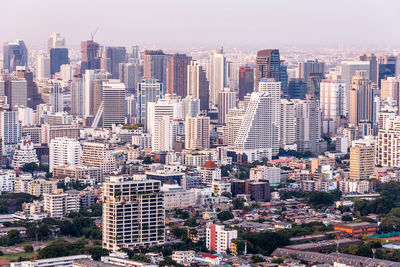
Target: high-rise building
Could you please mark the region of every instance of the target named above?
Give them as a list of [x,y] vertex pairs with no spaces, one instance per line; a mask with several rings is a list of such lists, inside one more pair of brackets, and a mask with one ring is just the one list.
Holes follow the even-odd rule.
[[359,61],[366,61],[370,63],[370,69],[369,73],[370,75],[370,79],[373,83],[377,84],[377,77],[378,79],[377,72],[377,60],[376,56],[372,53],[367,53],[359,56]]
[[73,138],[63,137],[59,137],[51,140],[49,148],[49,169],[51,173],[56,165],[61,167],[65,165],[73,167],[74,166],[79,165],[82,152],[80,142]]
[[377,83],[377,87],[381,89],[381,81],[382,79],[386,79],[388,77],[394,77],[399,70],[396,70],[397,60],[399,59],[395,56],[385,55],[379,55],[377,58],[377,79],[376,77]]
[[131,93],[135,93],[136,91],[137,85],[140,81],[141,73],[141,65],[137,62],[133,63],[120,63],[119,68],[119,78],[122,83],[124,83],[126,88],[127,92]]
[[[350,93],[352,86],[352,81],[354,74],[355,76],[356,71],[363,70],[367,71],[366,78],[370,78],[371,77],[370,72],[370,62],[368,61],[343,61],[341,64],[341,79],[345,81],[346,85],[346,99],[349,100],[350,98]],[[351,110],[350,109],[350,101],[347,101],[347,111]]]
[[39,164],[39,159],[38,161],[37,155],[32,142],[28,139],[23,139],[19,142],[17,150],[15,150],[13,157],[13,159],[11,165],[14,169],[18,169],[24,166],[25,164],[35,162],[33,163]]
[[195,97],[191,95],[187,95],[182,101],[182,114],[181,118],[185,120],[186,116],[194,117],[200,114],[200,99],[196,98]]
[[371,82],[368,78],[368,74],[367,71],[356,71],[355,76],[353,76],[352,83],[349,96],[349,102],[351,103],[348,115],[349,121],[353,125],[357,126],[361,123],[368,123],[372,125],[373,121],[373,90]]
[[124,248],[136,249],[138,248],[158,246],[165,242],[165,212],[163,202],[163,195],[160,191],[161,185],[161,181],[145,179],[145,176],[124,177],[120,176],[110,176],[108,182],[103,183],[103,248],[114,251]]
[[0,134],[2,145],[2,153],[4,154],[15,150],[22,136],[22,126],[19,120],[19,114],[17,108],[12,110],[0,110]]
[[58,48],[51,48],[50,51],[50,74],[53,75],[57,72],[60,72],[60,66],[64,64],[69,64],[69,63],[68,49],[66,48],[56,47]]
[[148,107],[148,103],[152,102],[156,102],[162,97],[163,91],[163,85],[160,81],[156,79],[146,78],[141,81],[138,86],[138,110],[139,122],[144,125],[144,127],[147,131],[147,119]]
[[235,145],[235,141],[243,119],[244,111],[243,109],[234,108],[229,110],[228,114],[226,116],[226,126],[224,126],[224,131],[223,140],[224,144],[232,147]]
[[395,117],[397,118],[391,120],[387,120],[385,128],[378,131],[378,137],[376,142],[375,161],[376,165],[379,165],[383,167],[400,167],[400,117]]
[[227,75],[226,66],[226,59],[223,53],[223,48],[219,49],[212,50],[210,58],[210,66],[209,81],[210,79],[209,88],[209,92],[211,103],[215,106],[218,102],[218,96],[220,91],[223,91],[227,83],[226,80]]
[[324,73],[310,73],[308,77],[307,88],[307,94],[310,95],[310,96],[318,99],[320,96],[320,86],[323,79],[324,81],[325,77]]
[[255,91],[259,90],[258,89],[259,83],[262,78],[273,78],[277,81],[280,81],[280,55],[278,49],[264,49],[266,50],[261,50],[257,52],[256,63],[256,69],[254,85]]
[[359,180],[369,180],[374,173],[375,161],[375,141],[372,136],[368,136],[363,139],[352,141],[352,146],[350,149],[350,171],[349,175],[350,179]]
[[281,82],[277,81],[272,78],[264,78],[260,80],[258,88],[258,92],[267,93],[272,99],[272,128],[272,151],[273,155],[278,155],[279,151],[280,124],[281,114],[280,115],[281,107],[281,100],[280,102],[282,92],[281,89]]
[[109,80],[103,82],[102,89],[102,95],[103,111],[102,122],[103,128],[111,128],[114,123],[116,125],[125,123],[125,96],[126,92],[125,85],[117,80]]
[[125,63],[127,59],[126,51],[126,47],[106,47],[104,53],[101,63],[101,69],[105,71],[110,73],[112,79],[119,79],[119,64],[121,63]]
[[400,78],[398,77],[387,77],[386,79],[382,79],[381,82],[381,97],[380,95],[381,100],[386,100],[390,99],[396,102],[397,106],[400,107]]
[[84,116],[85,114],[85,80],[83,75],[82,74],[78,74],[73,77],[71,85],[71,113],[74,115],[80,116]]
[[323,80],[320,86],[321,89],[320,94],[320,103],[322,114],[322,130],[324,134],[335,134],[338,126],[338,121],[341,116],[346,116],[346,89],[345,82],[341,81]]
[[246,154],[250,162],[257,160],[261,160],[264,158],[270,159],[272,156],[273,137],[272,122],[273,118],[272,107],[272,97],[268,93],[256,92],[252,92],[250,99],[235,141],[235,148],[240,151]]
[[171,115],[164,115],[159,118],[155,118],[152,130],[152,152],[160,152],[164,151],[167,152],[173,150],[176,139],[177,131],[177,127],[176,123]]
[[254,69],[250,67],[245,66],[241,66],[239,69],[239,100],[244,100],[244,96],[247,94],[251,94],[253,92],[254,86]]
[[197,62],[192,60],[188,66],[187,75],[187,95],[191,95],[196,98],[200,99],[200,109],[203,111],[208,111],[209,107],[209,82],[207,81],[206,74],[202,67]]
[[182,119],[182,103],[179,98],[166,94],[165,98],[157,100],[157,102],[149,102],[147,112],[147,129],[150,134],[153,134],[154,126],[157,119],[161,119],[164,116],[169,116],[173,119]]
[[288,98],[291,99],[305,99],[308,92],[307,82],[306,82],[301,78],[293,78],[292,80],[291,78],[288,84]]
[[187,94],[187,67],[191,61],[191,57],[189,57],[184,54],[173,54],[169,59],[167,66],[167,92],[172,95],[173,94],[185,98]]
[[290,101],[286,99],[281,99],[280,126],[280,144],[284,149],[286,145],[287,146],[292,145],[296,143],[296,122],[295,115],[294,102]]
[[49,83],[50,83],[49,102],[52,107],[54,113],[55,112],[62,112],[63,110],[63,100],[62,87],[60,81],[56,80],[50,80]]
[[115,159],[110,149],[108,144],[104,143],[89,142],[85,142],[83,146],[83,152],[80,161],[81,164],[87,166],[100,168],[104,174],[108,174],[112,173],[115,169]]
[[206,242],[207,247],[210,251],[214,251],[217,253],[222,254],[226,254],[228,250],[232,249],[231,248],[231,244],[233,239],[236,239],[238,235],[237,230],[231,230],[226,227],[226,225],[219,225],[211,224],[207,227]]
[[65,47],[65,38],[61,36],[61,34],[56,32],[52,34],[48,40],[48,48],[47,52],[50,53],[50,50],[53,48]]
[[17,40],[13,42],[8,42],[4,43],[3,50],[3,69],[8,70],[9,74],[13,71],[15,71],[17,66],[24,66],[26,69],[28,66],[28,51],[26,46],[23,40]]
[[318,59],[309,59],[298,63],[298,78],[302,78],[304,82],[308,83],[309,81],[309,77],[311,73],[319,73],[324,74],[325,66],[325,62],[322,61]]
[[321,134],[321,114],[320,109],[319,100],[313,99],[304,99],[306,100],[295,99],[296,128],[296,136],[297,152],[304,153],[308,151],[315,154],[319,153],[319,147],[318,145]]
[[280,76],[281,86],[281,90],[284,96],[287,96],[288,94],[288,85],[289,79],[287,70],[287,66],[284,62],[284,60],[281,60],[280,65]]
[[201,116],[191,117],[187,116],[185,120],[185,149],[208,149],[210,146],[210,129],[209,131],[210,123],[210,118],[205,116]]
[[236,92],[228,88],[224,88],[223,90],[219,92],[218,101],[218,123],[221,124],[225,124],[226,122],[226,115],[228,114],[229,110],[236,107]]
[[43,194],[44,210],[48,213],[49,217],[60,220],[64,218],[71,212],[79,212],[80,208],[80,192],[76,190],[69,190],[64,193],[61,189],[57,189],[55,193],[51,194]]
[[150,78],[157,79],[162,83],[164,87],[166,87],[167,77],[167,66],[169,55],[163,54],[165,53],[161,50],[145,50],[144,52],[144,56],[143,77],[146,78]]
[[39,55],[37,61],[36,78],[37,80],[48,79],[51,77],[50,70],[50,57],[49,57],[46,55]]
[[80,73],[83,74],[85,73],[86,69],[100,69],[100,63],[99,44],[93,41],[93,40],[90,40],[86,41],[82,41],[81,44],[81,50],[82,56]]

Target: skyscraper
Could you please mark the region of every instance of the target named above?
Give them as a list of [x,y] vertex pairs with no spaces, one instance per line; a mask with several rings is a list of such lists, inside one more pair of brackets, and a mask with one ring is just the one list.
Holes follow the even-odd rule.
[[56,80],[51,80],[49,81],[50,85],[49,102],[52,107],[54,113],[55,112],[62,112],[63,110],[63,100],[62,87],[60,81]]
[[103,94],[102,93],[103,113],[103,128],[111,128],[114,123],[116,125],[125,123],[125,96],[126,90],[124,84],[119,82],[119,80],[109,80],[103,82],[102,88]]
[[299,62],[298,65],[299,77],[297,78],[300,78],[304,80],[304,82],[308,83],[308,79],[310,74],[313,73],[319,73],[324,74],[325,64],[326,63],[317,59],[308,59],[310,60],[306,60],[303,62]]
[[255,91],[259,90],[258,89],[259,83],[262,78],[273,78],[277,81],[280,81],[280,55],[278,49],[264,49],[266,50],[261,50],[257,52],[256,63],[256,69],[254,85]]
[[50,72],[50,57],[49,57],[46,55],[39,55],[37,60],[37,64],[36,75],[37,80],[48,79],[51,77]]
[[58,47],[56,48],[51,48],[50,51],[50,74],[53,75],[57,72],[60,72],[60,66],[64,64],[69,64],[68,48],[62,48]]
[[3,50],[3,68],[7,70],[11,73],[13,71],[15,71],[17,66],[23,66],[28,67],[28,51],[26,46],[23,40],[17,40],[13,42],[4,43]]
[[250,99],[235,141],[235,149],[241,151],[247,155],[249,161],[261,160],[264,158],[270,159],[272,156],[272,142],[273,138],[272,125],[273,116],[272,109],[272,97],[267,94],[269,93],[256,92],[252,92]]
[[229,110],[236,107],[236,92],[228,88],[224,88],[223,90],[219,92],[218,101],[218,123],[221,124],[225,124],[226,120],[226,115],[228,114]]
[[399,70],[396,70],[397,60],[398,60],[396,56],[384,55],[379,55],[377,58],[377,87],[381,89],[381,81],[382,79],[386,79],[388,77],[394,77]]
[[10,110],[0,110],[0,134],[2,145],[2,153],[4,154],[13,151],[17,148],[19,142],[22,136],[22,126],[19,120],[19,114],[17,109]]
[[157,79],[162,83],[164,87],[166,87],[167,75],[167,71],[168,55],[164,54],[162,50],[145,50],[144,52],[144,56],[143,77],[146,78],[152,78]]
[[345,81],[340,81],[324,80],[321,82],[320,101],[321,108],[322,114],[322,130],[324,134],[336,134],[336,130],[338,126],[338,119],[342,116],[346,116],[346,90]]
[[295,115],[294,102],[290,101],[286,99],[281,99],[280,132],[280,144],[284,149],[286,145],[287,146],[295,144],[296,140],[296,127],[295,122],[296,124]]
[[400,167],[400,117],[397,117],[391,120],[387,120],[387,124],[385,128],[379,130],[376,144],[375,159],[376,159],[375,164],[384,167]]
[[308,93],[307,82],[306,82],[301,78],[294,78],[290,80],[288,86],[288,95],[289,99],[304,99]]
[[196,98],[200,99],[200,109],[204,111],[208,111],[209,107],[209,83],[206,78],[206,74],[202,67],[198,63],[197,61],[191,61],[187,68],[188,68],[187,73],[187,95],[191,95]]
[[131,93],[135,93],[136,91],[137,85],[140,81],[141,73],[141,65],[137,62],[133,62],[135,63],[120,63],[119,66],[119,78],[122,83],[124,83],[126,88],[127,92]]
[[239,100],[244,100],[244,96],[247,94],[251,94],[253,92],[254,86],[254,69],[250,67],[245,66],[241,66],[239,69]]
[[368,74],[367,71],[356,71],[356,72],[352,80],[352,83],[349,95],[350,95],[349,102],[351,103],[349,111],[349,122],[355,126],[357,126],[361,123],[366,123],[373,124],[373,90],[371,82],[368,78]]
[[381,100],[387,100],[390,98],[396,102],[398,108],[399,106],[400,108],[400,79],[397,77],[387,77],[386,79],[382,79],[381,82]]
[[210,118],[205,116],[199,116],[193,117],[187,116],[185,120],[185,149],[208,149],[210,146],[210,133],[209,129],[210,125]]
[[56,32],[52,34],[48,40],[48,48],[47,52],[50,53],[50,50],[53,48],[65,47],[65,38],[61,36],[61,34]]
[[189,57],[184,54],[174,54],[169,58],[167,68],[167,92],[170,94],[175,94],[184,98],[186,97],[187,93],[187,67],[191,61],[191,57]]
[[81,50],[82,56],[80,73],[84,74],[86,69],[100,69],[100,59],[99,48],[99,44],[93,41],[93,40],[90,40],[86,41],[82,41],[81,44]]
[[369,70],[370,75],[370,79],[373,83],[377,84],[377,60],[376,56],[372,53],[367,53],[359,56],[359,61],[366,61],[370,63],[370,72]]
[[163,86],[158,79],[154,79],[148,78],[142,80],[138,87],[138,112],[139,122],[144,125],[144,127],[147,131],[147,119],[148,107],[148,103],[153,102],[157,102],[161,98],[163,93]]
[[127,59],[126,51],[126,47],[106,47],[104,53],[101,63],[101,68],[105,71],[109,72],[111,74],[111,78],[114,79],[119,79],[119,64],[121,63],[125,63]]
[[74,76],[71,85],[71,113],[78,116],[84,116],[85,112],[85,80],[83,74],[79,74]]
[[160,192],[161,182],[157,180],[150,180],[142,176],[126,177],[120,176],[110,176],[108,182],[103,183],[103,248],[115,251],[124,248],[136,249],[155,246],[163,244],[165,240],[165,212],[163,204],[163,194]]
[[210,99],[212,104],[215,105],[218,103],[218,96],[219,92],[225,88],[226,84],[226,59],[223,53],[223,49],[218,49],[220,50],[214,49],[216,50],[212,50],[212,53],[210,57],[210,71],[209,76],[210,84],[209,82],[210,90]]

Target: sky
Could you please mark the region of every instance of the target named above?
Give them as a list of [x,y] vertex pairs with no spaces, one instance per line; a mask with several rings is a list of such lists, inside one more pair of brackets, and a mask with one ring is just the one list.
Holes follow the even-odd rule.
[[98,29],[94,39],[104,45],[131,45],[135,44],[152,48],[196,48],[213,47],[248,48],[289,46],[306,47],[326,47],[347,46],[370,47],[393,47],[400,46],[400,35],[398,29],[400,22],[400,0],[239,0],[62,0],[0,0],[2,15],[0,29],[0,43],[22,38],[29,48],[45,48],[51,32],[59,32],[64,36],[69,47],[79,47],[80,41],[90,39],[92,33]]

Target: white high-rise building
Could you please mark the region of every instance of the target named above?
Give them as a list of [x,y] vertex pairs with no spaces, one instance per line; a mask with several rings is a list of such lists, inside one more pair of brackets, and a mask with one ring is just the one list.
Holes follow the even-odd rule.
[[224,88],[223,90],[219,92],[218,99],[218,123],[221,124],[225,124],[226,122],[226,115],[228,114],[229,110],[236,107],[236,92],[228,88]]
[[63,100],[62,87],[60,81],[56,80],[51,80],[50,82],[49,80],[50,88],[49,101],[51,106],[53,107],[53,112],[62,112],[63,110]]
[[22,106],[18,106],[18,116],[20,123],[21,121],[22,126],[34,125],[35,123],[35,119],[34,112],[32,108]]
[[391,119],[386,120],[386,124],[385,129],[379,129],[378,136],[376,144],[376,150],[375,155],[376,165],[380,165],[383,167],[400,167],[400,117],[396,117],[395,119],[389,120]]
[[16,174],[14,170],[7,170],[3,169],[5,170],[0,170],[0,192],[13,192],[14,190],[14,183],[16,176]]
[[125,85],[117,80],[110,80],[103,82],[102,88],[103,116],[102,115],[103,128],[110,128],[114,125],[123,124],[125,123],[125,96],[126,92]]
[[47,55],[39,55],[37,61],[37,66],[36,79],[39,80],[48,79],[51,77],[50,72],[50,57]]
[[192,95],[187,95],[182,101],[182,114],[181,118],[185,119],[187,115],[191,117],[194,117],[200,114],[200,99],[196,98]]
[[281,89],[281,82],[278,82],[273,79],[261,79],[259,83],[258,90],[260,92],[267,93],[272,99],[272,128],[273,126],[272,132],[273,136],[272,143],[272,151],[273,155],[277,155],[279,152],[279,147],[280,127],[281,113],[280,115],[281,109],[281,100],[280,102],[282,92]]
[[209,83],[206,77],[206,73],[197,61],[192,60],[187,67],[187,95],[191,95],[200,100],[200,110],[209,110]]
[[36,150],[35,150],[32,142],[28,139],[25,139],[21,140],[18,146],[18,149],[14,152],[13,159],[11,165],[14,169],[22,168],[25,164],[30,163],[34,163],[39,164],[39,161],[37,157]]
[[166,94],[164,98],[159,100],[155,102],[148,102],[147,119],[147,129],[149,133],[153,133],[154,126],[156,121],[164,116],[171,116],[172,119],[182,119],[181,114],[182,116],[182,103],[179,98],[174,98],[170,95]]
[[79,75],[78,77],[78,75],[73,78],[71,86],[71,110],[72,114],[82,117],[85,115],[85,76]]
[[71,81],[73,76],[73,72],[72,68],[70,64],[64,64],[60,66],[60,76],[62,80],[67,81]]
[[15,109],[11,110],[0,110],[0,135],[2,143],[2,152],[5,153],[12,152],[17,146],[22,136],[22,126],[19,120],[19,114],[18,110]]
[[210,89],[210,100],[213,105],[219,104],[218,103],[218,96],[219,92],[223,90],[226,85],[226,59],[221,48],[220,50],[215,49],[217,50],[212,50],[212,53],[210,57],[210,71],[209,75],[210,85],[209,83]]
[[389,100],[382,103],[381,104],[379,111],[377,115],[377,120],[379,129],[386,129],[387,124],[387,120],[391,120],[395,119],[395,118],[398,113],[398,108],[393,101],[389,98],[386,99]]
[[208,149],[210,146],[210,129],[209,131],[210,123],[210,117],[201,116],[191,117],[187,116],[185,122],[185,149]]
[[173,120],[171,116],[165,115],[155,120],[154,125],[152,136],[152,152],[170,151],[174,149],[174,145],[176,140],[176,135],[177,131],[176,124]]
[[234,109],[230,109],[226,117],[226,124],[224,127],[224,131],[223,140],[224,144],[228,145],[233,147],[235,145],[235,141],[243,119],[244,111],[243,109],[233,108]]
[[387,77],[386,79],[382,79],[381,82],[381,100],[386,100],[390,98],[395,101],[398,107],[400,107],[400,78],[398,77]]
[[288,146],[294,145],[296,142],[296,124],[295,113],[294,102],[290,101],[286,99],[281,99],[281,106],[280,129],[280,144],[284,149],[287,145]]
[[144,125],[144,129],[147,130],[148,128],[147,116],[148,108],[148,103],[155,102],[162,98],[163,90],[163,85],[159,80],[155,79],[146,78],[141,81],[138,86],[138,102],[137,100],[139,122]]
[[322,114],[322,128],[324,134],[336,134],[337,126],[340,116],[347,116],[346,109],[347,106],[346,101],[346,85],[344,81],[323,80],[320,85],[320,102]]
[[162,245],[165,241],[165,212],[163,202],[163,195],[160,191],[161,185],[160,181],[147,179],[143,176],[126,177],[122,176],[112,176],[107,178],[108,182],[103,183],[103,248],[114,251],[124,248],[134,249]]
[[77,140],[73,138],[62,137],[58,137],[51,140],[49,151],[49,168],[52,173],[54,166],[62,166],[66,165],[72,167],[76,165],[79,165],[82,152],[81,144]]
[[264,158],[271,159],[272,155],[272,145],[273,137],[272,122],[273,118],[272,109],[272,97],[266,93],[258,92],[253,92],[251,96],[239,130],[235,142],[235,148],[247,155],[249,161],[261,160]]

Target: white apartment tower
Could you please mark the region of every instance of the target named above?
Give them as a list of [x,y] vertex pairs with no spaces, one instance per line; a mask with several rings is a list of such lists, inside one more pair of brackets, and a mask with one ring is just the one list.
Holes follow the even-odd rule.
[[376,145],[376,150],[375,155],[376,165],[380,165],[383,167],[400,167],[400,117],[396,117],[395,119],[390,120],[386,120],[386,129],[379,129]]
[[191,117],[187,116],[185,122],[185,149],[208,149],[210,146],[210,129],[209,131],[210,123],[210,118],[205,116],[201,116]]
[[219,92],[223,91],[223,90],[226,85],[226,59],[223,53],[223,49],[216,49],[212,51],[210,58],[210,70],[209,75],[210,85],[209,83],[210,88],[209,93],[210,91],[210,100],[213,105],[218,104],[218,96]]
[[281,99],[281,103],[280,132],[280,145],[284,148],[286,147],[284,146],[292,145],[296,143],[296,124],[295,113],[294,102],[290,101],[286,99]]
[[224,88],[223,90],[219,92],[218,101],[218,123],[221,124],[225,124],[226,122],[226,115],[228,114],[229,110],[235,107],[236,107],[236,92],[228,88]]
[[62,166],[67,165],[72,167],[79,164],[82,152],[81,146],[79,142],[75,139],[66,137],[58,137],[51,140],[49,151],[49,164],[50,172],[52,172],[55,166]]
[[346,116],[346,85],[344,81],[323,80],[320,85],[320,102],[322,114],[322,130],[324,134],[336,134],[338,119],[341,116]]

